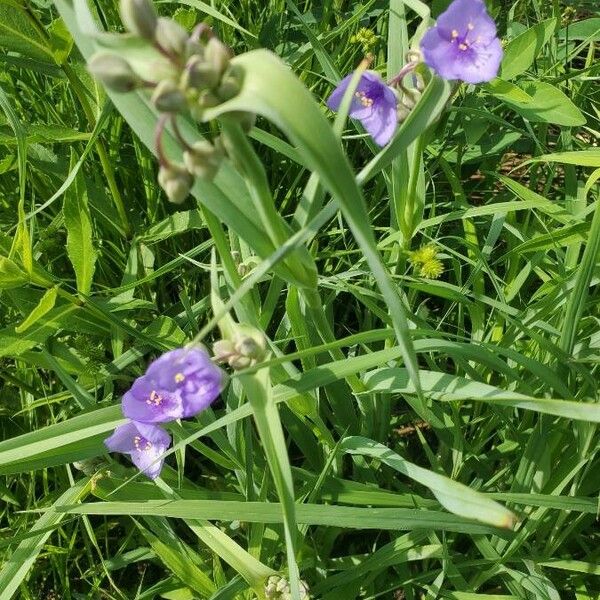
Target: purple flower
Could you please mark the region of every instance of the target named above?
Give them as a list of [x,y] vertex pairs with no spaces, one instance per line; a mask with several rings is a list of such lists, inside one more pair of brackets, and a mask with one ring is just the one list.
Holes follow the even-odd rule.
[[[207,353],[199,347],[175,349],[164,354],[150,364],[144,376],[148,382],[139,388],[147,392],[154,390],[156,394],[163,394],[165,405],[170,407],[164,411],[165,421],[176,418],[193,416],[205,409],[215,400],[220,393],[223,381],[222,371],[213,363]],[[139,413],[146,414],[153,410],[149,404],[149,411],[139,409]],[[181,413],[177,404],[178,398],[181,403]],[[143,401],[152,400],[149,396],[145,396]],[[125,411],[125,397],[122,407]],[[159,407],[155,414],[161,412]]]
[[143,423],[153,423],[166,422],[181,418],[184,414],[182,398],[179,391],[170,391],[166,389],[161,389],[156,381],[145,375],[136,379],[129,391],[124,394],[122,402],[122,411],[125,417]]
[[112,435],[108,438],[104,442],[109,451],[129,454],[136,467],[151,479],[156,479],[160,473],[165,459],[160,458],[170,445],[171,441],[170,435],[160,427],[131,421],[116,428]]
[[489,81],[497,75],[503,54],[501,43],[497,36],[496,25],[488,14],[483,0],[454,0],[445,12],[438,17],[436,25],[426,32],[421,42],[421,49],[425,63],[444,79],[451,80],[460,80],[473,84]]
[[[378,74],[372,71],[365,71],[360,80],[350,107],[349,116],[359,120],[376,143],[380,146],[387,144],[395,132],[397,125],[397,97],[393,90],[387,86]],[[339,110],[340,104],[353,75],[348,75],[340,82],[327,101],[328,107],[335,111]]]

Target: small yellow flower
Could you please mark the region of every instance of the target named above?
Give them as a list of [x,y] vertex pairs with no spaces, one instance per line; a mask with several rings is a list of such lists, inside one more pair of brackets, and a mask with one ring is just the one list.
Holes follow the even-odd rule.
[[436,279],[440,277],[444,270],[443,264],[440,260],[436,258],[432,258],[422,264],[419,270],[419,274],[424,277],[430,279]]
[[363,27],[356,34],[352,35],[350,39],[350,43],[355,44],[361,44],[364,54],[368,54],[377,44],[380,38],[370,29]]
[[411,263],[415,265],[424,264],[428,262],[432,261],[436,259],[438,254],[437,248],[432,244],[428,244],[423,246],[416,250],[411,252],[409,259]]

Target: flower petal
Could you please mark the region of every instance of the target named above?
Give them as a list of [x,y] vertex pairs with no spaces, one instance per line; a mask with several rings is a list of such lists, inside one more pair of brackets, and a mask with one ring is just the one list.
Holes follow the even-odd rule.
[[142,399],[131,390],[124,394],[122,401],[122,413],[128,418],[143,423],[155,423],[172,421],[183,417],[183,404],[179,391],[171,392],[166,390],[162,390],[148,381],[147,386],[147,392]]
[[440,35],[439,30],[435,27],[428,30],[423,37],[421,43],[421,49],[425,63],[439,75],[443,78],[449,80],[458,79],[455,67],[458,57],[458,50],[457,46]]
[[206,409],[219,396],[222,385],[222,374],[220,370],[212,370],[203,372],[194,378],[190,378],[190,380],[184,388],[182,393],[183,403],[183,417],[191,417]]
[[133,422],[129,422],[117,427],[111,436],[104,440],[105,445],[110,452],[118,452],[128,454],[136,450],[134,440],[135,436],[139,434],[138,430]]
[[330,109],[334,111],[338,111],[344,95],[352,77],[352,73],[341,80],[327,100],[327,105]]
[[397,117],[396,106],[391,107],[386,104],[382,104],[367,118],[361,120],[362,124],[378,146],[383,146],[387,144],[394,134],[398,124]]
[[496,77],[502,60],[503,52],[500,40],[496,38],[486,46],[474,45],[469,52],[470,56],[458,61],[455,66],[455,70],[459,76],[460,79],[468,83],[475,84],[489,81]]
[[[460,37],[466,36],[469,31],[468,24],[471,23],[476,29],[481,18],[486,18],[490,20],[487,14],[487,10],[483,0],[454,0],[444,12],[439,15],[436,22],[436,26],[439,30],[442,37],[450,40],[453,31],[457,31]],[[492,37],[495,36],[495,24],[494,31]],[[478,35],[484,33],[478,31]]]
[[133,463],[137,468],[152,480],[156,479],[159,475],[162,469],[164,462],[164,458],[159,458],[166,449],[159,450],[153,447],[152,449],[143,451],[136,451],[130,454]]

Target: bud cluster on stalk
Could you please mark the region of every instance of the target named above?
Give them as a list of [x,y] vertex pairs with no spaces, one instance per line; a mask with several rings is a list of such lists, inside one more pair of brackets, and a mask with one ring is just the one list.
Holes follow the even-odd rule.
[[[274,575],[269,577],[265,586],[265,595],[268,600],[291,600],[292,597],[289,582],[285,578],[278,575]],[[308,586],[304,581],[300,581],[300,596],[301,600],[306,600],[310,599]]]
[[218,341],[213,344],[213,349],[214,359],[219,363],[227,363],[232,369],[237,370],[248,368],[264,360],[267,353],[266,341],[264,335],[258,330],[249,326],[243,325],[238,325],[235,332],[230,339],[223,339]]
[[[425,83],[422,75],[418,72],[421,59],[420,53],[415,51],[409,51],[407,55],[407,64],[402,70],[398,77],[393,79],[392,86],[397,95],[398,100],[397,109],[397,119],[400,124],[406,119],[419,100],[425,87]],[[413,87],[409,87],[404,84],[404,79],[408,74],[412,79]]]
[[[123,55],[108,51],[97,52],[91,59],[88,66],[92,74],[114,92],[125,93],[141,88],[151,89],[151,102],[161,116],[158,122],[156,134],[156,148],[160,164],[158,180],[170,201],[179,204],[187,197],[196,177],[207,179],[214,178],[225,155],[220,139],[200,141],[190,144],[185,141],[178,130],[175,120],[178,114],[187,114],[201,122],[205,110],[216,106],[234,97],[242,87],[243,71],[230,63],[233,54],[231,49],[218,39],[207,25],[200,23],[191,34],[172,19],[158,16],[150,0],[121,0],[121,18],[130,36],[146,41],[157,57],[151,64],[137,65],[133,57],[128,60],[125,48]],[[184,151],[182,164],[173,163],[163,154],[161,141],[166,123],[171,122],[175,135]],[[251,115],[241,115],[248,124],[252,122]]]

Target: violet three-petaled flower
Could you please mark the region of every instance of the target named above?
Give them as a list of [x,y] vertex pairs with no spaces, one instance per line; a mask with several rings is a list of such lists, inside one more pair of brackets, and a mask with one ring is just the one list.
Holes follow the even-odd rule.
[[223,374],[220,368],[213,363],[207,353],[200,347],[174,349],[164,354],[150,364],[144,376],[156,386],[156,392],[162,391],[170,394],[172,398],[179,397],[181,401],[181,417],[191,417],[205,409],[219,396],[223,382]]
[[156,479],[160,473],[164,460],[162,456],[171,444],[171,436],[159,426],[131,421],[116,428],[112,435],[108,438],[104,442],[109,451],[121,453],[130,455],[132,461],[139,470],[152,479]]
[[503,54],[495,23],[488,13],[483,0],[454,0],[445,12],[439,16],[435,25],[426,32],[421,42],[421,49],[425,63],[441,77],[448,80],[459,80],[473,84],[489,81],[497,75]]
[[[379,146],[383,146],[389,142],[397,127],[397,97],[393,90],[387,86],[378,74],[372,71],[365,71],[362,75],[353,97],[348,115],[360,121],[368,133]],[[341,103],[353,75],[348,75],[340,82],[327,101],[328,108],[338,111]]]
[[182,398],[178,391],[170,391],[166,389],[161,389],[157,382],[146,375],[143,375],[135,380],[130,390],[125,393],[122,400],[122,411],[125,417],[143,423],[155,423],[166,422],[181,418],[184,414]]

